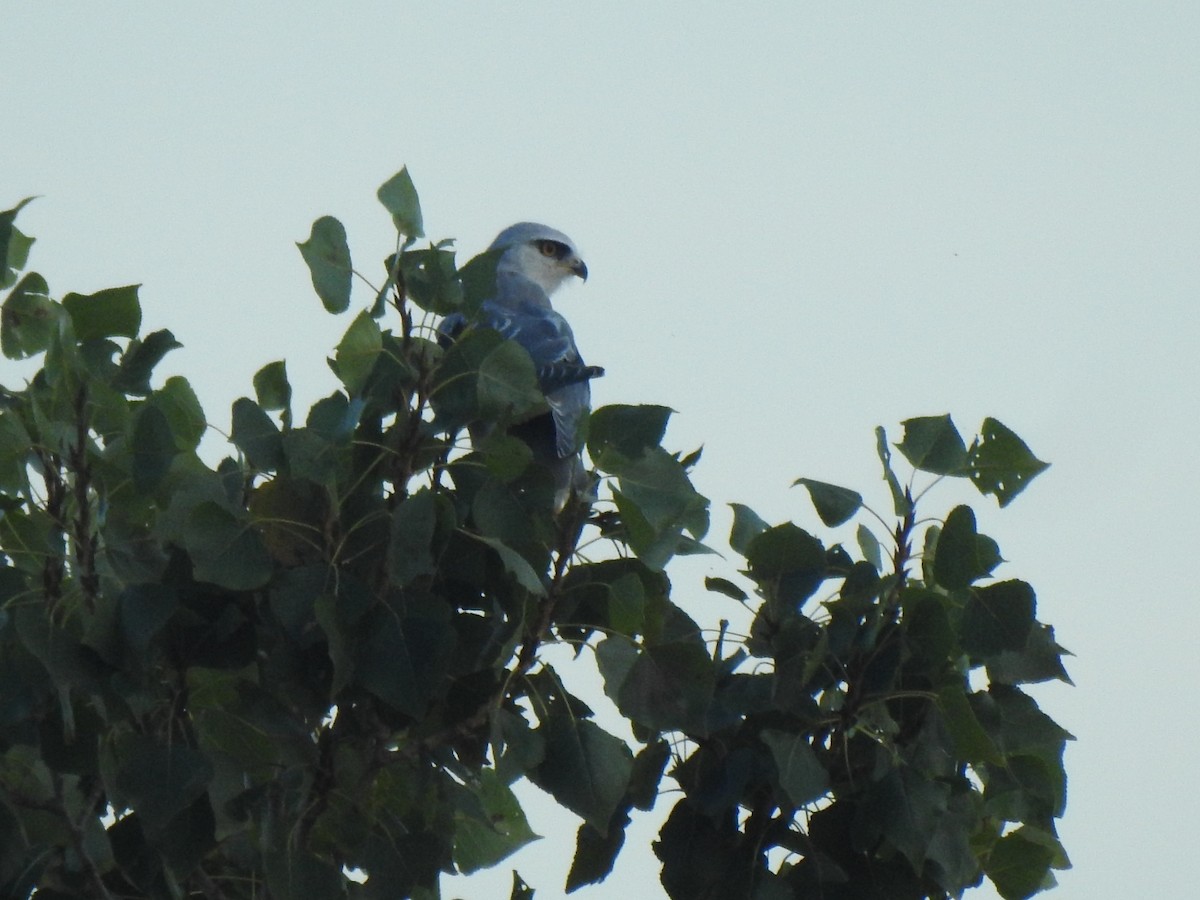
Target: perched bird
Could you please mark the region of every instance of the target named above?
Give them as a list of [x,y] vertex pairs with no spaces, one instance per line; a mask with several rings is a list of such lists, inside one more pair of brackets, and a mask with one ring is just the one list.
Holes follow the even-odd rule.
[[460,313],[447,317],[438,328],[444,342],[450,343],[468,324],[491,328],[522,346],[531,357],[550,411],[511,429],[529,444],[536,457],[553,470],[556,488],[556,508],[562,509],[572,490],[583,495],[591,489],[580,457],[583,421],[590,408],[590,379],[603,375],[603,368],[584,365],[567,320],[551,307],[550,295],[573,275],[586,281],[588,270],[567,235],[541,224],[522,222],[502,230],[488,250],[503,250],[497,263],[495,295],[482,303],[476,317],[469,323]]

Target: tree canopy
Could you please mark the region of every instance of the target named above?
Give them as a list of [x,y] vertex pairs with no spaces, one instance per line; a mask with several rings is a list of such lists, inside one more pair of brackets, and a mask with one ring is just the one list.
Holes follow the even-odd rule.
[[[42,898],[438,898],[441,874],[491,868],[536,838],[511,788],[526,778],[581,820],[568,892],[605,878],[638,811],[672,804],[653,850],[671,898],[955,898],[987,877],[1008,900],[1042,891],[1068,862],[1055,830],[1066,803],[1065,732],[1022,687],[1067,676],[1052,628],[1038,621],[1034,588],[1022,580],[993,576],[1003,557],[968,505],[937,513],[897,470],[893,449],[912,471],[965,480],[1006,506],[1046,467],[1009,428],[989,417],[968,444],[948,414],[906,419],[894,445],[881,427],[874,437],[892,506],[872,512],[857,491],[801,477],[825,528],[858,521],[855,544],[831,543],[791,522],[773,525],[736,503],[728,542],[737,570],[705,580],[716,610],[741,606],[753,624],[739,636],[721,619],[698,622],[674,601],[667,570],[677,555],[708,552],[709,504],[690,481],[700,456],[663,447],[670,409],[647,405],[607,405],[591,414],[586,451],[601,481],[600,499],[555,510],[553,480],[508,427],[546,408],[530,358],[520,346],[480,327],[441,347],[433,328],[440,316],[476,308],[494,283],[494,253],[459,264],[450,241],[422,245],[422,214],[406,169],[378,190],[397,230],[370,307],[354,314],[328,362],[341,387],[296,416],[285,361],[267,362],[231,409],[227,455],[214,466],[204,460],[209,421],[186,378],[156,378],[155,367],[179,343],[169,330],[143,334],[137,286],[58,296],[27,264],[32,241],[14,225],[23,203],[0,215],[3,355],[41,363],[28,383],[0,391],[0,892]],[[335,316],[351,310],[353,270],[344,226],[323,216],[299,248],[321,303]],[[632,744],[599,726],[589,697],[574,696],[541,651],[554,642],[594,656],[607,698],[632,727]],[[464,426],[481,421],[494,427],[469,446]],[[535,896],[514,871],[512,898]]]

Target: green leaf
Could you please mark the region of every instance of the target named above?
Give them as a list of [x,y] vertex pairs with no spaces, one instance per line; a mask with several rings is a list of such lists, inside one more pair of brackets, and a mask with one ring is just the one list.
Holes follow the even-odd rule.
[[723,595],[739,602],[745,603],[748,599],[748,595],[737,585],[726,579],[718,577],[705,577],[705,584],[706,589]]
[[177,599],[174,591],[160,584],[135,584],[128,587],[121,593],[118,603],[120,629],[126,643],[138,658],[144,658],[152,641],[177,609]]
[[980,862],[968,838],[979,829],[979,816],[975,791],[959,786],[953,789],[944,814],[940,816],[926,848],[928,862],[934,864],[927,869],[941,886],[950,896],[959,897],[967,887],[978,882],[981,877]]
[[280,846],[267,849],[263,854],[266,887],[272,900],[337,900],[345,897],[345,879],[339,867],[290,842],[281,842]]
[[995,495],[1001,507],[1005,506],[1023,490],[1031,480],[1047,468],[1049,464],[1037,459],[1026,445],[1015,433],[994,418],[987,418],[981,427],[980,435],[973,443],[968,458],[968,473],[972,482],[981,493]]
[[441,315],[461,310],[463,306],[462,286],[455,265],[455,254],[450,250],[432,247],[427,249],[405,251],[400,256],[401,274],[406,296],[422,309]]
[[902,422],[904,429],[904,439],[896,446],[910,463],[917,469],[943,475],[961,475],[967,464],[966,446],[948,414],[942,416],[913,418]]
[[746,556],[751,542],[755,537],[768,529],[767,523],[747,506],[737,503],[728,504],[733,511],[733,523],[729,540],[730,547],[741,555]]
[[1051,865],[1057,855],[1056,850],[1040,837],[1036,829],[1025,826],[997,840],[991,851],[983,868],[1004,900],[1024,900],[1042,890],[1051,874]]
[[521,877],[517,871],[513,870],[512,874],[513,882],[509,900],[534,900],[535,893]]
[[633,552],[649,567],[660,570],[677,551],[680,536],[686,529],[697,541],[703,537],[708,527],[708,500],[697,492],[678,460],[659,446],[647,450],[635,459],[627,459],[616,454],[606,454],[605,460],[596,462],[598,466],[618,476],[619,489],[612,492],[628,534],[628,543]]
[[406,166],[377,189],[377,198],[392,216],[393,222],[398,232],[410,239],[418,238],[424,236],[422,216],[418,195],[408,170]]
[[961,643],[964,651],[977,658],[986,659],[1006,651],[1018,652],[1024,649],[1034,624],[1036,600],[1032,587],[1021,580],[1010,580],[990,585],[973,591],[964,611],[961,627]]
[[479,404],[478,369],[484,358],[504,342],[504,338],[494,330],[472,328],[463,333],[445,352],[435,372],[436,380],[431,392],[431,401],[437,414],[438,423],[449,430],[480,419]]
[[536,596],[545,596],[546,588],[541,579],[526,559],[502,541],[496,538],[464,532],[469,537],[486,545],[494,550],[499,557],[505,569],[523,588]]
[[491,769],[481,769],[477,781],[466,785],[475,804],[460,803],[455,811],[454,860],[459,871],[466,874],[494,866],[520,848],[539,838],[531,829],[516,797]]
[[860,524],[856,530],[856,541],[865,561],[869,563],[878,571],[882,571],[883,565],[883,549],[875,535],[867,526]]
[[702,736],[708,732],[707,715],[712,704],[715,679],[712,660],[702,645],[689,643],[670,643],[648,647],[630,658],[628,639],[610,636],[597,647],[597,662],[605,681],[605,692],[613,699],[624,716],[653,732],[683,731]]
[[976,716],[966,696],[962,685],[949,685],[938,691],[937,700],[946,728],[954,743],[955,756],[970,763],[989,763],[1000,764],[1004,761],[1001,753]]
[[450,623],[448,607],[436,601],[420,603],[413,600],[401,618],[397,611],[384,605],[375,608],[363,624],[365,637],[359,640],[357,659],[358,682],[398,712],[418,720],[427,715],[431,701],[443,690],[450,655],[455,643],[455,633]]
[[361,394],[374,367],[382,348],[382,334],[378,324],[367,311],[362,311],[352,322],[337,348],[334,367],[339,379],[351,397]]
[[877,426],[875,430],[877,454],[883,470],[883,477],[889,488],[893,502],[893,509],[896,516],[903,517],[907,515],[912,504],[908,494],[902,487],[891,466],[891,453],[888,445],[886,433],[882,426]]
[[18,274],[26,266],[31,248],[36,239],[25,235],[14,226],[7,229],[0,223],[0,289],[6,289],[16,282]]
[[31,272],[23,277],[13,289],[0,308],[0,348],[5,356],[11,359],[22,359],[44,352],[50,345],[52,337],[58,327],[61,309],[48,295],[49,290],[45,279],[37,273]]
[[20,210],[35,198],[28,196],[11,209],[0,212],[0,289],[6,289],[16,281],[17,274],[27,263],[29,251],[35,240],[21,233],[14,225],[15,219]]
[[1074,737],[1038,708],[1036,702],[1017,688],[992,684],[986,692],[973,693],[969,699],[979,721],[992,737],[998,747],[1006,756],[1023,755],[1036,756],[1052,764],[1061,772],[1062,757],[1066,741]]
[[820,542],[807,532],[789,522],[771,528],[755,537],[748,546],[746,556],[752,577],[760,584],[770,582],[775,585],[779,600],[798,606],[818,588],[826,573],[826,553]]
[[186,548],[193,562],[195,578],[232,590],[249,590],[260,587],[268,581],[272,572],[272,565],[261,538],[249,523],[239,519],[213,501],[206,501],[197,505],[188,516],[183,537]]
[[500,481],[506,483],[511,482],[527,470],[533,458],[529,445],[519,438],[498,430],[488,434],[483,440],[474,442],[475,448],[482,457],[488,471]]
[[260,408],[269,411],[289,410],[293,391],[287,378],[285,361],[279,360],[263,366],[253,377],[253,385]]
[[667,764],[671,759],[671,746],[667,740],[661,738],[648,744],[635,756],[628,793],[628,799],[633,806],[644,811],[651,811],[659,797],[659,788]]
[[388,569],[391,583],[399,587],[409,584],[417,577],[428,574],[434,570],[432,544],[436,521],[435,495],[427,488],[423,488],[400,503],[392,513],[391,534],[388,549]]
[[283,439],[279,429],[267,414],[253,401],[243,396],[233,403],[231,415],[232,421],[231,440],[245,455],[250,465],[260,471],[277,471],[284,463]]
[[484,300],[494,297],[496,293],[496,273],[497,265],[506,248],[486,251],[474,257],[458,270],[458,275],[462,289],[463,313],[468,320],[472,318]]
[[617,856],[625,842],[625,827],[630,821],[628,814],[619,809],[609,827],[607,834],[602,834],[585,823],[577,831],[575,854],[566,879],[565,890],[569,893],[583,886],[603,881],[611,872]]
[[759,736],[771,752],[779,777],[779,784],[792,803],[798,807],[803,807],[825,795],[830,786],[828,774],[817,758],[809,742],[804,736],[771,729],[764,729]]
[[934,580],[948,590],[964,589],[984,573],[978,554],[978,539],[974,512],[967,506],[961,505],[954,508],[947,517],[944,526],[938,535],[933,566]]
[[350,304],[352,277],[352,267],[345,228],[339,220],[330,216],[324,216],[313,223],[308,241],[296,243],[309,270],[314,289],[327,311],[334,314],[344,312]]
[[537,730],[545,739],[546,758],[530,775],[532,781],[553,796],[559,804],[577,814],[602,835],[607,833],[612,815],[624,796],[632,771],[632,755],[625,743],[588,720],[581,720],[564,711],[547,717]]
[[135,338],[140,330],[142,314],[138,297],[139,284],[108,289],[89,295],[68,293],[61,302],[71,317],[76,339],[81,342],[116,336]]
[[861,845],[873,849],[880,835],[906,857],[915,870],[920,871],[925,862],[928,845],[947,810],[949,787],[944,781],[932,781],[911,767],[893,769],[869,787],[858,813],[855,832]]
[[112,386],[127,395],[143,396],[152,393],[149,380],[154,368],[168,352],[182,346],[169,330],[159,330],[147,335],[144,340],[131,340],[125,352],[122,356]]
[[198,399],[187,380],[180,376],[172,376],[167,379],[162,388],[152,394],[149,403],[160,410],[168,422],[178,450],[183,451],[194,451],[199,445],[207,428],[207,423]]
[[504,341],[488,353],[480,362],[478,372],[478,403],[481,416],[490,421],[508,421],[525,417],[530,413],[544,407],[545,401],[544,396],[538,386],[535,368],[527,352],[514,341]]
[[806,478],[799,478],[792,485],[802,484],[808,489],[819,516],[826,526],[836,527],[849,520],[862,507],[862,496],[853,490]]
[[1055,642],[1053,627],[1035,622],[1025,647],[1021,650],[1003,652],[987,660],[987,671],[990,682],[1007,684],[1036,683],[1054,679],[1073,684],[1065,669],[1061,657],[1069,652]]
[[610,447],[630,460],[639,457],[647,450],[661,445],[669,418],[673,411],[669,407],[650,405],[609,405],[593,411],[589,420],[588,448],[590,456],[597,461],[603,459],[605,451]]
[[195,800],[202,796],[213,775],[212,765],[204,754],[180,742],[165,746],[157,745],[151,737],[130,735],[119,741],[112,751],[116,758],[115,777],[109,787],[111,799],[118,805],[133,808],[146,829],[151,834],[162,831],[174,817],[180,814]]
[[154,491],[165,476],[178,450],[176,439],[166,415],[154,404],[145,404],[134,419],[132,435],[133,481],[140,492],[147,493]]

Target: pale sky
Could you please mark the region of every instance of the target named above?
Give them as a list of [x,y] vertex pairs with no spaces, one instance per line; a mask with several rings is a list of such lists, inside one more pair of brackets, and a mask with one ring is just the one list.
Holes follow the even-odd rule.
[[[343,219],[359,266],[374,278],[393,240],[374,188],[407,163],[420,193],[430,238],[456,237],[464,261],[512,221],[537,219],[573,236],[592,275],[560,296],[583,352],[608,373],[593,386],[596,404],[656,402],[678,410],[667,438],[674,449],[706,448],[695,480],[714,505],[713,546],[724,548],[730,501],[826,535],[794,480],[803,475],[858,488],[885,508],[871,429],[949,411],[965,433],[990,414],[1016,430],[1051,468],[1005,511],[977,497],[980,524],[1010,561],[996,574],[1029,580],[1039,595],[1039,618],[1054,625],[1077,687],[1049,686],[1034,693],[1045,710],[1080,739],[1067,747],[1068,809],[1059,831],[1076,868],[1061,874],[1056,900],[1190,896],[1196,888],[1195,828],[1199,598],[1196,582],[1200,363],[1200,6],[1193,2],[661,3],[396,3],[4,3],[0,33],[0,209],[38,193],[18,223],[37,238],[31,262],[58,296],[140,281],[146,330],[168,326],[184,344],[158,371],[189,376],[216,427],[263,363],[286,357],[300,409],[337,386],[323,362],[350,321],[324,314],[295,245],[325,213]],[[485,877],[443,882],[445,897],[506,898],[514,865],[545,899],[560,896],[577,822],[531,789],[522,793],[538,841]],[[658,819],[637,820],[613,876],[578,898],[663,898],[649,845]],[[701,586],[704,574],[733,575],[735,555],[676,571],[676,598],[708,626],[735,611]],[[935,489],[928,513],[942,514],[970,493]],[[0,360],[0,382],[16,383],[28,369]]]

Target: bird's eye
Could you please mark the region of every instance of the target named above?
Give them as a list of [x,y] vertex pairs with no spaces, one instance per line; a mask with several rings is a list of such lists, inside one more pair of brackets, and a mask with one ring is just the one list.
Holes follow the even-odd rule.
[[539,249],[542,255],[548,257],[557,258],[560,254],[560,243],[550,240],[544,240],[539,243]]

